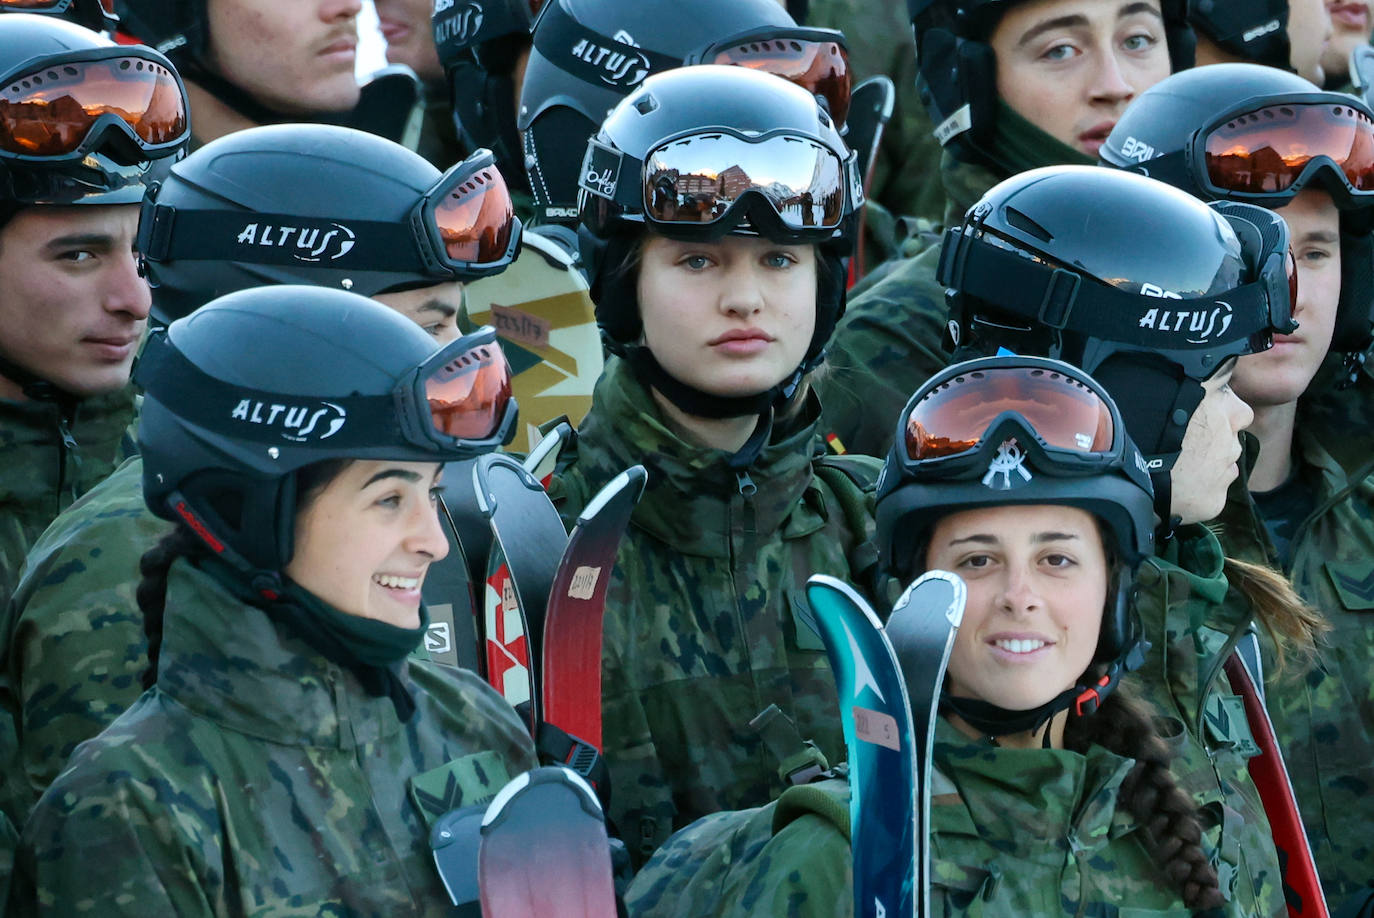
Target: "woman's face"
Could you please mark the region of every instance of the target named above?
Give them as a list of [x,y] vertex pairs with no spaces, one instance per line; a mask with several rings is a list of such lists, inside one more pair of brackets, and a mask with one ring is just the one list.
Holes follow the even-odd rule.
[[1089,666],[1096,650],[1107,598],[1109,570],[1101,536],[1095,518],[1081,509],[1056,505],[1028,505],[976,509],[950,514],[934,526],[925,567],[956,572],[967,584],[967,603],[948,667],[949,689],[953,696],[981,700],[1011,710],[1030,710],[1072,687]]
[[1034,0],[1010,6],[988,39],[997,60],[997,91],[1004,102],[1042,131],[1093,158],[1131,100],[1170,74],[1171,66],[1160,7],[1156,0],[1117,3],[1100,0]]
[[746,396],[764,392],[786,379],[804,359],[815,328],[817,271],[815,248],[810,245],[783,245],[758,237],[727,236],[710,243],[682,242],[650,233],[643,247],[638,278],[638,295],[644,343],[672,378],[705,392],[722,396]]
[[1204,522],[1217,516],[1224,507],[1228,488],[1238,475],[1237,461],[1243,451],[1237,433],[1249,426],[1254,417],[1251,408],[1235,394],[1230,385],[1235,365],[1234,359],[1203,384],[1204,396],[1186,427],[1179,456],[1170,474],[1171,490],[1171,513],[1186,523]]
[[436,463],[359,460],[350,463],[311,498],[296,516],[294,553],[284,572],[292,581],[343,613],[378,620],[403,628],[419,628],[421,588],[429,564],[446,556],[449,546],[438,519],[435,494],[442,466]]

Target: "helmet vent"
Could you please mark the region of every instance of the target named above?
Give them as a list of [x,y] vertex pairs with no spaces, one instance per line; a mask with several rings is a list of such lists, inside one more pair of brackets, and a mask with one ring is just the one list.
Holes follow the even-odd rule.
[[1026,215],[1012,207],[1008,206],[1005,210],[1005,219],[1010,226],[1027,233],[1044,242],[1051,242],[1054,237],[1050,232]]

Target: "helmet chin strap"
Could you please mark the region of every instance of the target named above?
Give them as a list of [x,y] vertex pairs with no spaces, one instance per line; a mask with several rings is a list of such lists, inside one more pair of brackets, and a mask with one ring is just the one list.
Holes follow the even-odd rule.
[[785,404],[794,397],[808,368],[805,364],[800,366],[782,382],[759,394],[743,396],[725,396],[708,393],[687,384],[670,375],[657,360],[648,347],[641,345],[623,347],[626,359],[641,382],[659,392],[673,405],[688,414],[711,419],[723,419],[767,414],[773,408]]
[[65,407],[76,402],[76,397],[62,390],[55,384],[36,375],[0,354],[0,375],[19,385],[24,396],[32,400],[57,403]]

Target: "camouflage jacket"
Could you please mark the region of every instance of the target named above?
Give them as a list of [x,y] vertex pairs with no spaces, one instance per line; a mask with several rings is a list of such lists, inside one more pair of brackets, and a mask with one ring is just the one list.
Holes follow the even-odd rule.
[[[825,407],[824,428],[837,436],[849,452],[886,457],[901,410],[918,387],[951,361],[943,345],[949,315],[943,287],[935,280],[941,246],[932,245],[913,257],[897,260],[888,272],[852,297],[827,351],[827,370],[819,375],[816,385]],[[963,212],[996,182],[990,171],[960,163],[947,154],[942,161],[942,176],[956,223],[961,222]]]
[[880,466],[867,458],[846,461],[866,483],[852,488],[863,533],[858,539],[849,516],[829,484],[813,471],[818,441],[814,419],[775,433],[756,461],[738,474],[727,466],[728,453],[687,444],[665,425],[647,390],[620,360],[612,359],[596,387],[592,409],[582,425],[571,461],[561,467],[548,490],[569,524],[597,490],[626,467],[641,462],[650,476],[619,554],[607,594],[603,646],[603,736],[613,789],[610,814],[635,858],[642,860],[676,829],[707,813],[765,803],[783,790],[778,758],[748,722],[773,703],[828,756],[843,757],[835,691],[822,641],[803,620],[810,613],[804,591],[805,579],[817,571],[856,582],[877,558],[872,546],[872,486]]
[[[932,796],[931,915],[993,916],[1191,916],[1141,843],[1136,820],[1117,806],[1120,784],[1134,763],[1094,745],[1082,754],[1065,750],[1007,749],[968,739],[942,719],[937,724]],[[854,915],[848,780],[836,779],[787,790],[776,804],[757,810],[708,817],[671,839],[637,876],[627,895],[632,918],[743,918],[756,915],[823,918]]]
[[1279,864],[1268,821],[1248,772],[1247,759],[1259,751],[1247,726],[1241,699],[1231,694],[1221,666],[1248,626],[1252,614],[1243,602],[1227,602],[1229,585],[1224,574],[1222,548],[1215,535],[1203,525],[1182,526],[1160,555],[1145,560],[1138,571],[1136,604],[1150,648],[1143,667],[1133,675],[1139,693],[1159,711],[1158,725],[1177,755],[1171,767],[1180,786],[1196,800],[1204,829],[1204,844],[1213,850],[1223,893],[1237,914],[1268,916],[1286,915]]
[[134,394],[128,386],[116,392],[81,400],[68,415],[56,402],[0,400],[0,605],[7,601],[16,584],[23,560],[32,542],[66,506],[113,471],[121,456],[125,433],[134,417]]
[[[263,611],[237,601],[214,578],[181,560],[171,569],[159,682],[101,734],[78,749],[66,770],[36,805],[21,840],[10,903],[12,914],[173,915],[448,915],[453,910],[432,862],[426,820],[453,807],[479,803],[533,763],[532,744],[513,711],[472,673],[411,661],[401,673],[418,709],[402,724],[389,697],[369,695],[355,677],[275,626]],[[443,791],[437,799],[418,792],[422,786]]]
[[[1369,827],[1374,821],[1374,677],[1369,658],[1374,649],[1374,478],[1348,479],[1337,460],[1311,437],[1300,433],[1297,474],[1314,489],[1315,507],[1294,535],[1288,575],[1302,597],[1323,613],[1332,627],[1313,660],[1299,671],[1278,671],[1269,645],[1267,705],[1278,736],[1327,896],[1333,904],[1347,899],[1374,880],[1374,844]],[[1280,567],[1260,514],[1246,492],[1234,488],[1222,519],[1221,540],[1229,555]]]
[[4,619],[0,701],[16,726],[17,759],[3,762],[1,807],[20,826],[39,796],[60,772],[77,744],[98,734],[141,695],[140,676],[147,664],[143,617],[134,595],[139,579],[139,560],[172,526],[147,510],[141,487],[142,461],[134,456],[60,515],[34,544]]

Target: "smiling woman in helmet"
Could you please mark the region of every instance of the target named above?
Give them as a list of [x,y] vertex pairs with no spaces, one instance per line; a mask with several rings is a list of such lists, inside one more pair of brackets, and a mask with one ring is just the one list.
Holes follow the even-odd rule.
[[[902,581],[936,568],[955,572],[967,583],[967,601],[950,659],[935,730],[930,825],[932,914],[1045,915],[1107,911],[1128,900],[1141,914],[1188,916],[1223,903],[1193,805],[1169,773],[1170,751],[1124,675],[1146,650],[1131,598],[1136,569],[1153,544],[1152,493],[1142,459],[1125,434],[1120,415],[1102,388],[1071,365],[1040,358],[998,357],[957,364],[925,383],[902,414],[877,501],[878,543],[885,567]],[[774,807],[707,818],[671,839],[635,880],[626,902],[636,918],[773,915],[826,918],[856,914],[849,824],[850,781],[841,777],[788,790]]]
[[[812,94],[777,77],[737,67],[699,66],[654,75],[616,107],[589,146],[582,170],[582,214],[599,323],[612,352],[576,445],[549,488],[566,520],[572,520],[598,488],[629,464],[644,463],[650,479],[618,558],[607,596],[604,665],[604,749],[614,785],[610,813],[639,860],[682,824],[715,809],[763,803],[781,789],[780,757],[809,759],[802,739],[814,739],[827,754],[839,753],[833,686],[819,640],[804,623],[804,577],[815,569],[867,585],[866,555],[875,461],[817,462],[817,406],[806,385],[843,304],[842,254],[857,199],[856,161]],[[796,726],[796,748],[777,753],[748,723],[772,703]]]
[[[354,293],[281,285],[233,293],[152,334],[141,360],[138,378],[146,393],[140,429],[147,506],[175,527],[142,561],[138,596],[149,644],[144,696],[78,753],[30,817],[18,859],[13,896],[20,908],[107,914],[270,914],[337,909],[357,914],[448,915],[453,907],[433,865],[426,824],[449,808],[483,801],[534,761],[529,739],[513,711],[471,672],[408,660],[429,620],[419,595],[428,568],[448,553],[434,498],[443,463],[491,450],[507,438],[515,420],[507,366],[488,328],[443,346],[397,313]],[[431,771],[455,789],[436,810],[413,783]]]

